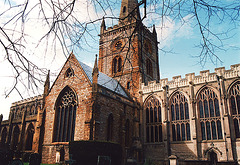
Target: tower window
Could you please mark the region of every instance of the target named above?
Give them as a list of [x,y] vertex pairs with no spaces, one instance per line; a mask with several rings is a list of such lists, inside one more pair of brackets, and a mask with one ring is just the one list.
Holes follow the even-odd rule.
[[151,41],[147,39],[144,41],[144,47],[146,52],[151,54],[152,52],[152,48]]
[[115,48],[118,49],[122,48],[122,42],[121,41],[117,41],[115,45]]
[[113,70],[112,68],[113,73],[121,72],[122,70],[122,61],[121,57],[118,56],[114,58],[112,63],[113,67],[112,65]]
[[130,82],[127,82],[127,89],[130,89]]
[[127,12],[126,11],[126,6],[124,6],[123,9],[123,13]]
[[146,65],[147,73],[149,76],[153,77],[153,72],[152,63],[148,58],[146,61]]

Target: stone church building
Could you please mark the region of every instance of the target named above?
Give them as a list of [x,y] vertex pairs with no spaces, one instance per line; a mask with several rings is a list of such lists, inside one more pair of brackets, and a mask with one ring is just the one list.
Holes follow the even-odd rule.
[[10,109],[9,119],[3,121],[0,117],[0,148],[6,148],[23,153],[40,153],[42,163],[53,164],[59,161],[58,159],[60,151],[64,150],[64,154],[60,156],[62,160],[69,160],[69,142],[84,140],[108,141],[120,144],[122,148],[123,164],[131,159],[140,164],[147,162],[152,162],[156,165],[167,164],[176,160],[180,164],[202,164],[235,163],[240,162],[240,132],[239,128],[240,112],[240,64],[232,65],[230,71],[223,68],[217,68],[213,74],[208,71],[201,71],[197,77],[194,73],[186,74],[185,78],[177,76],[170,81],[166,79],[160,79],[157,35],[154,25],[152,31],[143,25],[136,0],[122,0],[119,22],[116,26],[106,28],[104,18],[100,28],[99,57],[96,56],[94,67],[92,68],[83,63],[72,53],[69,56],[53,84],[50,87],[50,78],[48,74],[44,87],[44,91],[42,95],[30,98],[13,103]]

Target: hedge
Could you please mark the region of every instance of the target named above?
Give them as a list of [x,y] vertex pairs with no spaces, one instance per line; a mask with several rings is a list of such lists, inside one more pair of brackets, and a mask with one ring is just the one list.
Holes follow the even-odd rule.
[[120,144],[110,142],[96,141],[71,141],[69,145],[69,153],[72,154],[72,159],[76,161],[76,164],[81,165],[97,165],[98,160],[99,156],[105,157],[109,157],[111,160],[111,165],[121,165],[122,157],[122,149]]

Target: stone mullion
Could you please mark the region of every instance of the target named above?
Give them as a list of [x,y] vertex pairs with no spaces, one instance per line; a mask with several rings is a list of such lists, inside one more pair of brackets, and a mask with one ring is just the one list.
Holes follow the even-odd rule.
[[77,104],[76,106],[75,104],[74,109],[72,113],[73,118],[72,116],[72,121],[71,134],[71,140],[74,140],[75,129],[74,131],[75,127],[76,118]]
[[71,127],[68,127],[68,129],[69,131],[67,136],[70,138],[68,138],[71,142],[72,136],[72,129],[73,125],[72,127],[73,123],[72,125],[73,121],[73,117],[74,109],[75,105],[74,104],[69,112],[69,117],[70,121],[68,122],[71,122],[67,125]]
[[60,142],[63,141],[64,125],[65,117],[64,119],[65,109],[67,107],[63,106],[62,109],[61,115],[60,126],[60,133],[59,140]]
[[56,136],[55,139],[57,143],[59,140],[60,132],[61,126],[60,128],[61,124],[61,119],[62,107],[59,107],[55,110],[59,112],[57,112],[57,116],[58,120],[57,118],[58,123],[56,123],[57,125]]
[[69,131],[68,128],[69,119],[69,115],[70,107],[72,106],[67,106],[64,117],[66,120],[64,124],[64,137],[65,137],[64,141],[69,141],[68,136]]
[[62,126],[61,128],[62,118],[63,113],[62,115],[64,108],[62,105],[61,108],[59,110],[60,114],[59,115],[58,127],[58,131],[57,142],[61,141],[61,132]]

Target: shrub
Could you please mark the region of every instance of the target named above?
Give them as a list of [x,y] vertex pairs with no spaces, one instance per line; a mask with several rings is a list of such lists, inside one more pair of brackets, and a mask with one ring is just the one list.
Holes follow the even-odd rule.
[[69,153],[72,154],[72,159],[75,160],[76,160],[76,164],[81,165],[96,165],[98,161],[98,158],[99,156],[108,157],[111,159],[111,164],[114,165],[121,165],[122,155],[122,149],[120,144],[113,143],[109,142],[95,141],[74,141],[69,143]]

